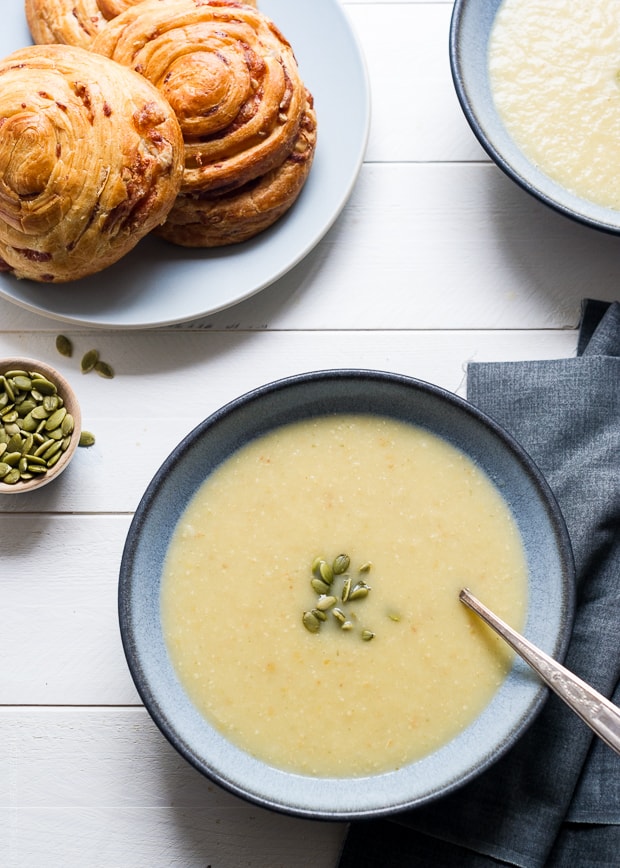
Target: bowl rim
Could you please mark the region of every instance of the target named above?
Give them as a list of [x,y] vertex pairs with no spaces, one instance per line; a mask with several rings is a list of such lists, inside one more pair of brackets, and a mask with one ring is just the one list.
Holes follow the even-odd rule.
[[[454,0],[449,29],[449,61],[454,88],[463,113],[478,142],[500,170],[523,190],[556,212],[579,224],[613,235],[620,234],[620,212],[580,197],[549,177],[526,157],[510,136],[495,109],[486,108],[472,98],[474,76],[468,73],[468,67],[464,60],[463,39],[468,14],[474,9],[490,9],[489,3],[494,3],[493,19],[503,0]],[[486,120],[492,115],[502,133],[492,132]],[[502,141],[514,155],[513,161],[506,157],[501,145]],[[489,42],[486,38],[484,44],[485,51]],[[489,101],[493,102],[489,90]]]
[[74,420],[74,426],[71,443],[51,470],[42,475],[30,480],[10,485],[0,481],[0,494],[24,494],[38,490],[59,477],[69,465],[77,449],[81,431],[81,408],[75,391],[66,378],[54,367],[48,363],[38,359],[24,356],[0,357],[0,376],[9,370],[17,369],[38,370],[54,383],[62,397],[66,407],[71,409],[71,414]]
[[[507,735],[489,750],[479,748],[475,764],[458,770],[458,775],[409,798],[390,798],[390,788],[399,772],[354,778],[312,778],[274,768],[249,756],[219,735],[213,726],[202,717],[202,725],[216,745],[232,755],[225,760],[224,768],[210,756],[201,755],[169,717],[167,709],[176,707],[166,692],[170,684],[154,687],[147,674],[151,649],[138,646],[145,628],[141,621],[140,608],[144,603],[133,571],[136,563],[136,546],[149,517],[149,510],[158,497],[168,474],[178,468],[193,445],[241,408],[254,406],[265,398],[310,383],[372,383],[381,387],[408,388],[442,402],[484,428],[514,459],[540,497],[555,541],[560,572],[561,604],[557,613],[561,628],[554,637],[553,655],[560,661],[564,658],[570,638],[575,605],[574,564],[569,536],[560,508],[543,474],[523,447],[496,421],[463,398],[440,387],[406,375],[376,370],[343,368],[308,372],[285,377],[247,391],[210,414],[181,440],[156,472],[141,498],[130,525],[121,559],[118,589],[118,614],[122,645],[130,672],[139,695],[155,724],[169,742],[194,768],[231,793],[259,806],[290,815],[314,819],[344,821],[384,816],[422,805],[459,788],[498,760],[521,736],[537,716],[547,697],[547,689],[518,658],[512,666],[532,696]],[[348,804],[343,797],[347,787],[367,787],[369,781],[377,787],[377,794],[364,804]],[[259,783],[248,784],[244,777],[244,764],[250,764]],[[455,756],[461,734],[448,745]],[[428,757],[408,765],[404,771],[421,766]],[[326,792],[334,800],[330,803],[325,802]],[[479,718],[488,713],[493,701]],[[269,786],[262,789],[269,776]],[[307,416],[328,414],[321,412]]]

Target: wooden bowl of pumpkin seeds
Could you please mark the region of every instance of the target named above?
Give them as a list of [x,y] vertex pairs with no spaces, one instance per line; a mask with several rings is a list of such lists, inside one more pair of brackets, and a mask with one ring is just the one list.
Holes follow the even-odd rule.
[[17,357],[0,359],[0,494],[14,494],[28,492],[43,486],[59,476],[68,465],[78,445],[81,429],[81,412],[75,393],[65,378],[51,366],[38,360]]

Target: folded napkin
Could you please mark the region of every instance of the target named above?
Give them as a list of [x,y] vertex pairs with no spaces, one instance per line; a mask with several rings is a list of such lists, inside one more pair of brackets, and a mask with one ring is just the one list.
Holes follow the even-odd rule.
[[[544,473],[563,511],[573,546],[577,571],[575,623],[564,665],[620,705],[620,303],[586,301],[583,307],[577,357],[550,361],[469,364],[468,372],[468,399],[499,422],[519,440]],[[595,736],[585,724],[554,695],[550,693],[539,716],[515,746],[487,771],[460,789],[428,805],[384,819],[351,823],[340,859],[339,868],[481,868],[506,865],[522,868],[609,868],[620,865],[620,757]]]

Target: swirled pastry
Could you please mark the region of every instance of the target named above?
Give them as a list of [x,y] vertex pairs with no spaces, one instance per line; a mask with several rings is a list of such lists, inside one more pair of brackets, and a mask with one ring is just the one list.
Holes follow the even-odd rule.
[[166,240],[187,247],[213,247],[245,241],[263,231],[276,222],[293,204],[304,186],[312,164],[316,143],[316,118],[310,94],[293,148],[282,164],[264,175],[228,192],[194,192],[180,194],[167,219],[155,232]]
[[182,175],[183,140],[176,117],[157,89],[135,72],[83,49],[60,44],[22,48],[0,61],[0,268],[21,277],[50,282],[68,281],[97,272],[121,258],[147,233],[164,221],[178,194]]
[[[25,11],[28,24],[34,42],[40,44],[60,43],[89,48],[93,39],[106,22],[143,0],[25,0]],[[245,0],[251,5],[255,5],[254,0]]]
[[141,0],[25,0],[25,13],[30,32],[35,43],[40,44],[52,44],[57,43],[89,48],[90,44],[105,22]]
[[306,106],[306,93],[291,46],[272,21],[256,9],[246,4],[223,0],[145,0],[117,16],[101,30],[92,45],[93,49],[139,72],[156,85],[175,111],[183,132],[185,145],[185,168],[182,189],[184,193],[226,192],[243,186],[282,165],[294,147]]

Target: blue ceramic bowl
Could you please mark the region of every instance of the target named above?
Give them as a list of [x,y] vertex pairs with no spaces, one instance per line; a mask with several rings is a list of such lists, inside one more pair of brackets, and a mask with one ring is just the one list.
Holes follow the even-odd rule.
[[487,59],[489,38],[501,0],[455,0],[450,27],[449,52],[453,81],[463,112],[479,142],[494,162],[523,189],[551,208],[580,223],[614,234],[620,233],[620,212],[582,199],[551,179],[524,156],[507,131],[495,107],[490,85]]
[[148,712],[174,747],[199,771],[234,793],[263,806],[304,817],[344,820],[387,814],[430,801],[463,784],[489,766],[518,739],[540,708],[547,690],[519,659],[488,707],[464,732],[436,752],[399,770],[369,777],[339,779],[310,777],[274,769],[231,744],[205,720],[188,699],[173,670],[163,638],[160,615],[160,589],[162,565],[176,523],[203,480],[234,451],[252,439],[288,422],[344,412],[380,414],[424,427],[448,440],[478,463],[499,488],[511,508],[523,538],[529,569],[529,600],[525,635],[555,658],[563,658],[572,623],[573,601],[573,565],[569,540],[560,511],[542,475],[521,447],[496,423],[462,399],[435,386],[402,375],[366,370],[337,370],[304,374],[268,384],[233,401],[202,422],[178,445],[153,478],[140,503],[128,533],[120,571],[119,598],[120,629],[130,671]]

